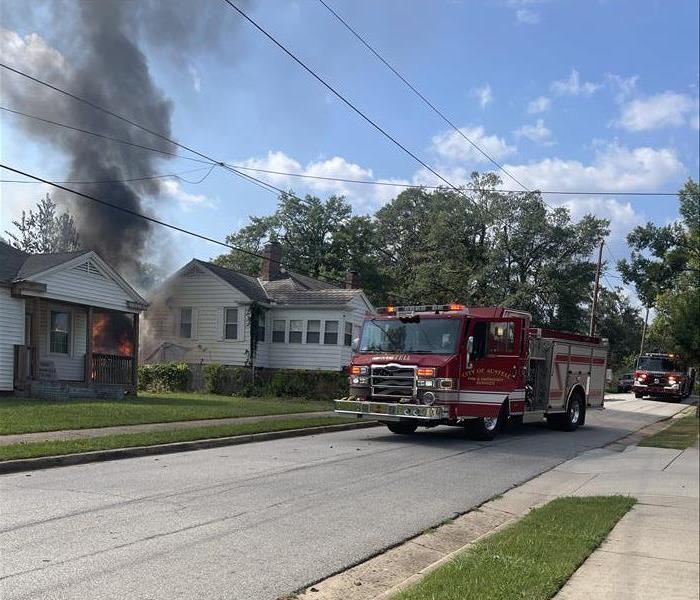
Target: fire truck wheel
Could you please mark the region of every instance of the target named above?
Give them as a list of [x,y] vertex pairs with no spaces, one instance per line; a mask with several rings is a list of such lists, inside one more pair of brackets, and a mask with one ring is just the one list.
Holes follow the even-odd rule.
[[398,422],[387,422],[385,423],[390,431],[395,434],[411,434],[415,432],[418,426],[418,424],[414,422],[404,421],[400,421]]
[[465,432],[469,438],[482,441],[491,441],[503,427],[508,417],[507,412],[506,404],[504,403],[501,408],[498,417],[490,417],[470,419],[465,424]]
[[643,394],[641,393],[635,393],[635,398],[640,399],[644,398],[643,397]]

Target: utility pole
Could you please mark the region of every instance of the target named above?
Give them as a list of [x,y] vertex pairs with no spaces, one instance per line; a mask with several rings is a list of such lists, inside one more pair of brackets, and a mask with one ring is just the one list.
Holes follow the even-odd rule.
[[596,332],[597,322],[598,298],[599,290],[599,284],[602,265],[602,257],[604,240],[601,240],[599,251],[599,254],[595,279],[594,286],[591,310],[589,333],[590,336],[595,336]]
[[640,351],[640,356],[643,354],[644,350],[645,339],[646,335],[649,312],[649,307],[646,307],[646,311],[643,329],[641,338]]

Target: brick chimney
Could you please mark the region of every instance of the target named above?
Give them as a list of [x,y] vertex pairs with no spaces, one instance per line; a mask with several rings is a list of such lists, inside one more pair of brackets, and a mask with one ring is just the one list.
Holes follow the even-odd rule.
[[278,278],[281,272],[282,248],[281,244],[277,241],[271,241],[263,248],[263,258],[261,268],[261,279],[264,281],[270,281]]
[[356,271],[350,270],[346,272],[345,281],[345,289],[360,289],[360,280],[359,273]]

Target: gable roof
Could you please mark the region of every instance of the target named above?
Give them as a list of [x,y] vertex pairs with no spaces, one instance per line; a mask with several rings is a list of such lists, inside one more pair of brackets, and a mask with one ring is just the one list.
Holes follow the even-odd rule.
[[257,279],[230,269],[212,263],[194,259],[194,262],[203,266],[250,298],[252,300],[260,302],[268,302],[269,300],[265,290]]
[[266,281],[252,277],[214,263],[193,259],[194,263],[201,265],[252,300],[264,303],[290,305],[345,306],[358,294],[362,294],[361,289],[346,289],[337,287],[309,276],[290,271],[282,271],[274,280]]
[[72,252],[43,254],[29,254],[14,278],[16,279],[24,279],[45,271],[72,260],[77,257],[91,253],[85,250]]
[[8,282],[12,281],[29,255],[26,253],[8,244],[4,240],[0,240],[0,282]]

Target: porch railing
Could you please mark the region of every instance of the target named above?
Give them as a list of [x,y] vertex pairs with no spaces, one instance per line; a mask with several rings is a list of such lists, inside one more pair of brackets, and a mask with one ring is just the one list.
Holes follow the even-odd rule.
[[111,354],[92,353],[92,380],[97,383],[108,384],[132,384],[132,366],[133,358],[128,356],[115,355]]

